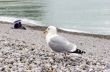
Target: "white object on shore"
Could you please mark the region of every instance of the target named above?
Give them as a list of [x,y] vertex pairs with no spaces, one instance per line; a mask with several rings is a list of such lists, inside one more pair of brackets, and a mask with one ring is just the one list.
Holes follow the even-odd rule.
[[65,38],[61,36],[60,37],[57,33],[57,31],[56,27],[52,26],[50,26],[44,31],[47,32],[46,39],[47,43],[52,50],[56,52],[60,52],[64,53],[63,52],[73,53],[82,54],[86,52],[79,50],[81,49],[77,49],[77,46],[74,44],[70,42]]

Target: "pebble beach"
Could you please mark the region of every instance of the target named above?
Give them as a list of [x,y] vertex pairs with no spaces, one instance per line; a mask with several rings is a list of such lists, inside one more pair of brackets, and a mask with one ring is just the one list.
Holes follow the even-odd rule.
[[0,72],[110,72],[110,36],[106,38],[102,37],[97,37],[91,36],[92,34],[88,36],[88,35],[77,34],[73,33],[65,33],[60,31],[58,32],[61,36],[65,37],[71,42],[75,43],[78,47],[80,49],[85,51],[87,53],[79,56],[72,54],[72,53],[68,55],[68,59],[64,59],[64,54],[60,53],[53,52],[47,45],[45,39],[45,35],[41,30],[33,29],[35,28],[26,27],[26,30],[20,29],[13,29],[13,24],[5,23],[0,23]]

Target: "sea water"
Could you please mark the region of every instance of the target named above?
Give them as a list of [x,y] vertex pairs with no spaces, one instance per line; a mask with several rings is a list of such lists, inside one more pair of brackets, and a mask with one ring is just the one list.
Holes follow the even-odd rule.
[[[110,35],[110,0],[0,0],[0,15],[2,18],[0,19],[4,20],[3,17],[4,16],[8,18],[6,20],[10,21],[9,17],[10,19],[11,17],[12,21],[16,20],[16,18],[23,18],[23,20],[27,21],[31,21],[32,23],[37,24],[36,22],[40,21],[41,22],[40,25],[44,25],[48,26],[49,25],[53,25],[62,28],[78,31],[87,32],[93,33],[106,34]],[[13,18],[14,16],[14,20]]]

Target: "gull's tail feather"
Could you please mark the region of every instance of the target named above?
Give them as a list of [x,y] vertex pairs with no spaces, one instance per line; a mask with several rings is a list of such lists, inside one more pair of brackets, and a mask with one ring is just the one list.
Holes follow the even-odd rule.
[[81,54],[87,53],[86,52],[79,49],[77,49],[73,52],[70,53],[74,53]]

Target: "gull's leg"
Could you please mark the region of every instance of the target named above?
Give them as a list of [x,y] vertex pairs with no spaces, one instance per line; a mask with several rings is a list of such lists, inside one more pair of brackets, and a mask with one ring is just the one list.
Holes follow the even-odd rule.
[[62,66],[65,67],[65,61],[69,60],[68,59],[68,55],[67,57],[68,53],[66,52],[64,52],[63,56],[64,54],[63,58],[64,58],[62,62]]
[[64,59],[67,59],[67,54],[69,53],[65,52],[64,53]]

